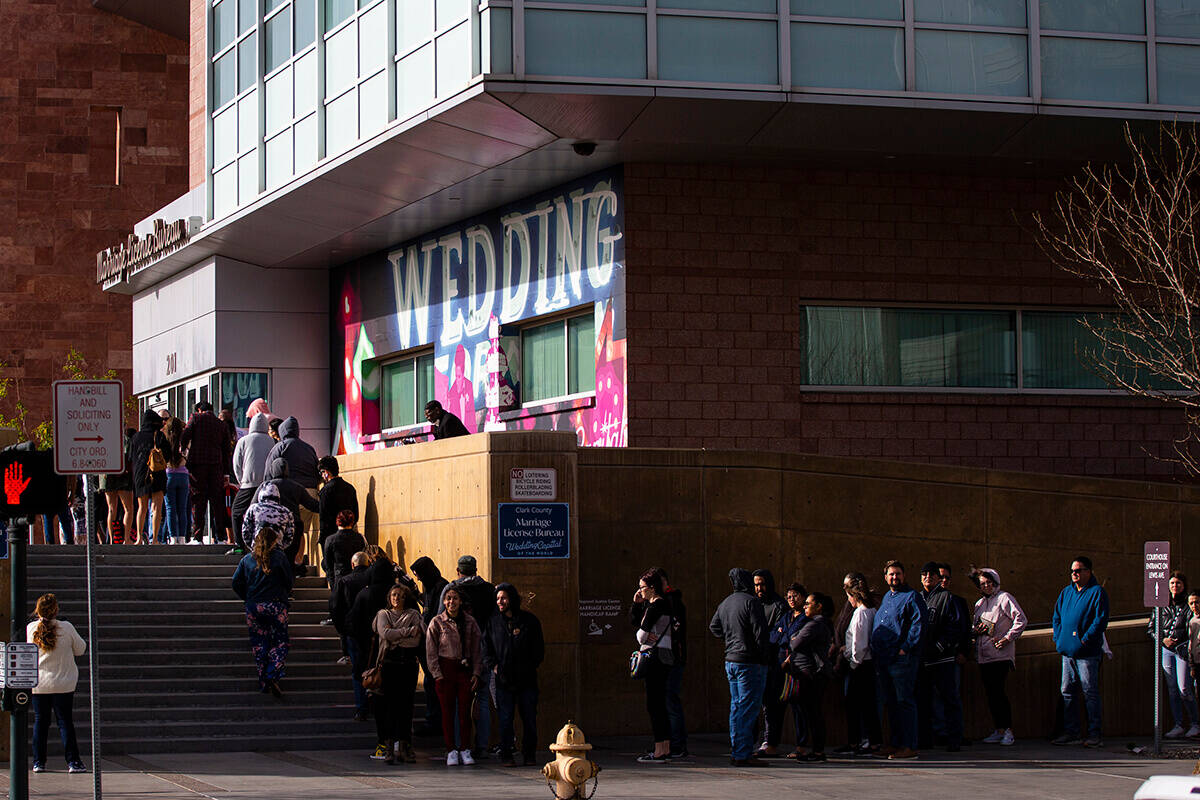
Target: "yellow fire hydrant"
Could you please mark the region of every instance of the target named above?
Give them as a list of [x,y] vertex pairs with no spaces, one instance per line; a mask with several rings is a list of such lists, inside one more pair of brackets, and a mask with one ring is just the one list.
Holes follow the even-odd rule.
[[[559,800],[584,800],[585,796],[583,792],[586,781],[597,778],[601,767],[587,758],[587,751],[592,750],[592,745],[587,743],[581,729],[570,720],[558,733],[556,742],[550,746],[550,750],[555,753],[555,760],[546,764],[542,771],[548,782],[555,781],[555,797]],[[592,795],[596,791],[593,786]]]

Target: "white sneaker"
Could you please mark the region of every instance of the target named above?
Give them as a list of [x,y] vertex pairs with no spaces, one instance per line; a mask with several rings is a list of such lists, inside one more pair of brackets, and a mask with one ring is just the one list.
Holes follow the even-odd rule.
[[1011,729],[1004,730],[1004,732],[999,744],[1003,746],[1011,746],[1015,744],[1015,738]]
[[1193,738],[1200,737],[1200,724],[1193,724],[1189,729],[1186,735],[1187,738]]
[[1172,739],[1183,738],[1187,731],[1180,725],[1176,724],[1171,730],[1164,734],[1164,738]]
[[458,766],[460,763],[459,751],[452,750],[447,752],[446,761],[447,766]]
[[469,766],[476,764],[470,750],[463,750],[460,752],[461,764]]
[[997,744],[1004,738],[1004,730],[996,729],[992,734],[982,739],[982,743]]

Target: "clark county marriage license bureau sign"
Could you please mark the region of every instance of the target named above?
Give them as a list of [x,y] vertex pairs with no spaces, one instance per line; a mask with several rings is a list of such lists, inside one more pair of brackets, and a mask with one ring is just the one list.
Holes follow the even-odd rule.
[[565,503],[500,503],[498,517],[498,554],[501,559],[532,558],[569,558],[569,505]]

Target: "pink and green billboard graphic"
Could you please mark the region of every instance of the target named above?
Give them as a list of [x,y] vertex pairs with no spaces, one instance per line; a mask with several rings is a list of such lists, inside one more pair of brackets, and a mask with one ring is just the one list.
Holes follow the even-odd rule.
[[461,419],[469,431],[535,429],[574,431],[581,445],[625,446],[627,433],[624,283],[623,198],[620,169],[599,172],[349,263],[333,273],[333,352],[343,353],[342,369],[334,387],[334,453],[345,453],[391,445],[424,432],[423,405],[433,398]]

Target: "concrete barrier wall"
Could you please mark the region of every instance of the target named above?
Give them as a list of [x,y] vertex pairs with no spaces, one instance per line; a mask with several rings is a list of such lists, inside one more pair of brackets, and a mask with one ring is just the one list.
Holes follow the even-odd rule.
[[[689,729],[715,731],[726,727],[728,695],[723,673],[723,646],[706,632],[713,610],[729,590],[726,574],[732,566],[772,568],[781,587],[794,579],[836,598],[845,571],[864,571],[880,587],[883,562],[894,557],[907,563],[912,583],[923,561],[948,561],[955,567],[954,590],[973,602],[977,595],[965,576],[968,563],[996,568],[1035,624],[1047,622],[1074,555],[1089,554],[1110,595],[1114,615],[1141,613],[1142,541],[1159,538],[1171,541],[1173,567],[1199,567],[1195,537],[1200,519],[1200,490],[1188,487],[865,460],[750,452],[576,448],[570,433],[505,432],[343,456],[342,473],[358,488],[365,534],[407,565],[428,554],[450,579],[459,554],[476,554],[484,578],[515,583],[545,626],[549,654],[541,673],[543,739],[570,717],[595,735],[649,731],[641,683],[627,678],[627,660],[634,639],[626,617],[639,572],[651,565],[663,566],[686,596],[690,629],[685,695]],[[571,558],[563,560],[500,560],[496,554],[496,506],[508,497],[511,467],[554,467],[558,474],[559,501],[571,503]],[[1108,636],[1116,657],[1103,667],[1107,734],[1149,733],[1152,670],[1153,652],[1140,621],[1115,625]],[[1043,735],[1053,725],[1059,665],[1047,632],[1033,631],[1018,645],[1018,670],[1009,678],[1018,736]],[[976,669],[968,664],[963,679],[968,735],[979,736],[991,730]],[[591,637],[579,601],[620,603],[610,629]],[[830,694],[831,742],[842,736],[841,717]]]

